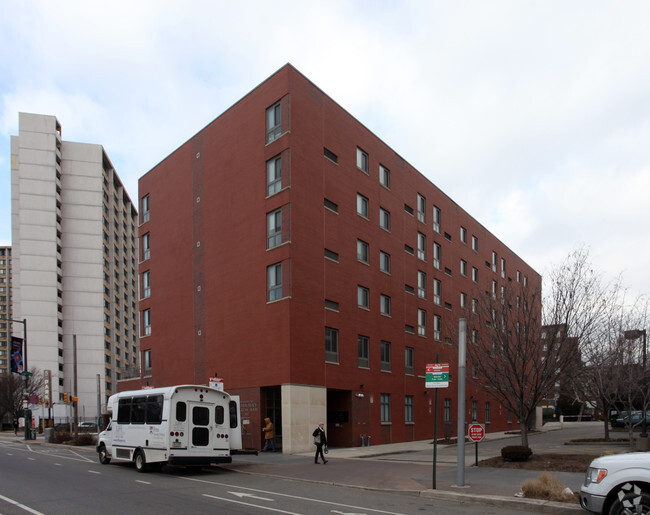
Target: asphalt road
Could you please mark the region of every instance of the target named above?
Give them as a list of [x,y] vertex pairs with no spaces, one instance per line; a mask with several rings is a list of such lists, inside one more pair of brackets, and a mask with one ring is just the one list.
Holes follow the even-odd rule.
[[531,512],[517,508],[498,508],[473,504],[462,504],[461,500],[442,500],[301,481],[280,479],[250,474],[241,474],[218,467],[195,471],[176,469],[162,473],[140,474],[130,465],[119,464],[99,465],[94,449],[47,445],[37,445],[0,438],[0,513],[5,514],[119,514],[210,513],[247,514],[273,513],[302,514],[419,514],[423,512],[453,514],[519,514]]

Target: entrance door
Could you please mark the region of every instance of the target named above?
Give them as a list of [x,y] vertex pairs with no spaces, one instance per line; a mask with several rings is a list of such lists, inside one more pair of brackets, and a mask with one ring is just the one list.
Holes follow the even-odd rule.
[[211,420],[211,414],[213,405],[200,404],[196,403],[189,403],[190,411],[190,442],[189,449],[200,450],[208,448],[212,439],[212,435],[214,427]]

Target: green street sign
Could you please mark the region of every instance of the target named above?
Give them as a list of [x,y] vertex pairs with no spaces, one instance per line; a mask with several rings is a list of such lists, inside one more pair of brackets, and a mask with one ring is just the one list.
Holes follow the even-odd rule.
[[20,374],[25,377],[29,377],[33,376],[33,373],[26,371],[24,371]]

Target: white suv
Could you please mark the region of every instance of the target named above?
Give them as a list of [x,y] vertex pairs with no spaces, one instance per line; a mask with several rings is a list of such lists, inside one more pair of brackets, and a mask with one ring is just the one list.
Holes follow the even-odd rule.
[[650,514],[650,452],[634,452],[600,457],[592,461],[588,469],[586,477],[580,493],[580,502],[582,507],[591,512],[610,515],[633,514]]

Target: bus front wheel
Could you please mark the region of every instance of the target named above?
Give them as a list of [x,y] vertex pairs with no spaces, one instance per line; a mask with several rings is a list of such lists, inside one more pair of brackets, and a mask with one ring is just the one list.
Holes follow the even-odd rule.
[[98,455],[99,455],[99,460],[101,464],[109,464],[111,460],[108,456],[107,453],[106,449],[104,445],[101,445]]
[[137,471],[140,472],[146,472],[147,470],[147,466],[146,459],[144,454],[141,450],[137,450],[135,454],[134,459],[135,466]]

